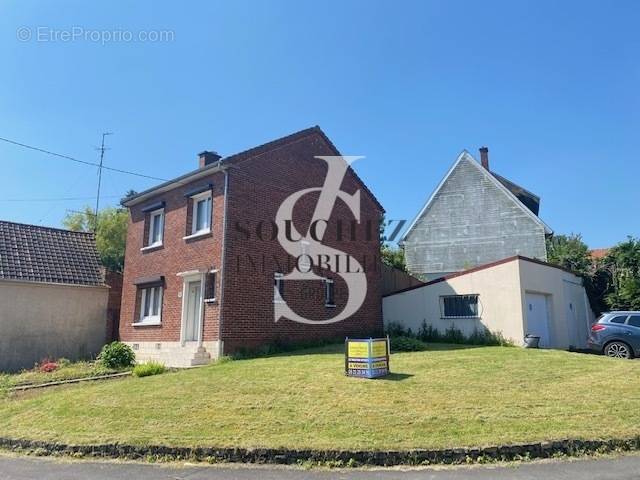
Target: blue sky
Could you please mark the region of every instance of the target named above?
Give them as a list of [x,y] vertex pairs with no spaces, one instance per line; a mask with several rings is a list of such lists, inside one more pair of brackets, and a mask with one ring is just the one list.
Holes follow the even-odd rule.
[[[354,166],[388,211],[388,219],[412,219],[463,148],[477,155],[477,147],[488,145],[492,169],[542,196],[541,216],[557,233],[580,232],[591,247],[603,247],[640,233],[638,206],[640,166],[636,151],[640,133],[640,41],[636,31],[640,16],[640,2],[534,1],[307,2],[255,1],[224,2],[58,2],[8,1],[1,6],[0,135],[94,162],[102,131],[112,131],[105,165],[169,179],[196,167],[196,152],[211,148],[228,155],[318,123],[344,154],[367,156]],[[68,209],[77,209],[94,200],[42,201],[6,201],[95,196],[96,169],[0,143],[1,172],[0,219],[57,226]],[[127,189],[143,190],[155,182],[105,171],[102,205],[114,204]],[[138,34],[172,31],[173,41],[93,41],[102,31]],[[18,28],[29,28],[31,40],[18,39]],[[65,31],[81,35],[78,39],[62,40]]]

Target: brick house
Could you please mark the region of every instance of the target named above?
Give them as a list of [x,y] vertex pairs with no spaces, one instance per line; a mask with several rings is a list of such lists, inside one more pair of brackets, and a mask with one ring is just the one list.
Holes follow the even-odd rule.
[[[348,290],[341,275],[313,265],[313,270],[323,276],[323,281],[281,281],[296,265],[275,237],[273,220],[283,200],[301,189],[323,186],[328,164],[315,156],[341,155],[319,127],[314,127],[225,158],[211,152],[200,153],[198,169],[122,201],[130,213],[124,272],[119,338],[133,347],[139,360],[156,359],[173,366],[187,366],[205,363],[221,355],[278,341],[290,343],[378,334],[383,330],[381,304],[381,271],[379,264],[378,224],[383,208],[350,167],[340,189],[350,194],[360,191],[360,220],[359,224],[345,203],[336,201],[322,242],[358,260],[365,270],[367,291],[364,302],[358,311],[344,321],[324,324],[303,324],[284,318],[274,321],[274,306],[280,295],[295,312],[315,321],[329,320],[346,305]],[[301,197],[294,211],[292,223],[299,232],[307,232],[318,197],[314,192]]]

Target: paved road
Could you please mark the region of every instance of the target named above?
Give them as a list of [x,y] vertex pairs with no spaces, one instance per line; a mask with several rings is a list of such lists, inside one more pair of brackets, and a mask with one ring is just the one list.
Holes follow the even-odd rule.
[[612,459],[582,460],[563,462],[540,462],[521,464],[517,466],[491,467],[486,466],[412,470],[356,470],[308,471],[290,468],[197,466],[169,466],[134,463],[99,462],[44,459],[27,457],[0,456],[0,480],[7,480],[198,480],[322,480],[339,479],[352,480],[503,480],[545,480],[549,479],[572,480],[582,478],[593,480],[615,479],[628,480],[640,478],[640,455]]

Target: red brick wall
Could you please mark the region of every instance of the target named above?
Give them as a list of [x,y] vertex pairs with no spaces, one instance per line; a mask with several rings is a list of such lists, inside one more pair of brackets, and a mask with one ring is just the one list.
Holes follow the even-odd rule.
[[[142,204],[131,206],[126,248],[120,328],[120,338],[124,341],[180,341],[182,299],[178,295],[182,293],[183,280],[177,273],[193,270],[220,268],[224,205],[224,175],[218,172],[162,194],[157,195]],[[184,240],[187,224],[187,198],[183,195],[193,187],[213,183],[212,206],[212,233],[207,236],[189,240]],[[135,279],[163,275],[165,280],[163,293],[162,326],[132,326],[136,318],[137,304],[139,300],[138,290],[134,284]],[[149,251],[141,252],[145,235],[145,215],[141,210],[146,206],[160,201],[165,201],[165,221],[162,247]],[[204,307],[204,330],[203,335],[205,340],[214,340],[218,338],[219,305],[215,303],[206,303]]]
[[[368,290],[365,302],[356,315],[338,323],[323,325],[306,325],[283,319],[274,323],[273,280],[277,268],[274,262],[267,262],[263,272],[261,259],[275,257],[284,261],[288,256],[277,240],[267,241],[258,239],[254,227],[262,220],[266,225],[264,232],[266,238],[271,233],[270,221],[274,219],[281,202],[292,193],[304,188],[322,186],[328,166],[323,160],[315,159],[314,155],[335,155],[336,153],[319,134],[313,134],[281,148],[238,162],[238,168],[229,169],[228,216],[223,324],[224,353],[230,353],[239,348],[249,348],[278,340],[293,342],[381,334],[383,329],[381,306],[381,271],[379,263],[378,225],[380,212],[376,204],[365,191],[352,173],[348,173],[342,185],[344,192],[353,193],[360,188],[361,204],[361,222],[356,229],[357,241],[335,241],[338,218],[342,218],[345,226],[355,219],[343,201],[337,201],[323,243],[353,255],[362,264],[362,254],[369,256],[369,269],[367,273]],[[285,281],[285,298],[289,306],[297,313],[313,320],[330,319],[346,305],[347,287],[339,275],[322,270],[317,272],[335,280],[335,308],[324,307],[324,282]],[[317,195],[310,194],[300,200],[294,213],[294,223],[298,231],[306,233],[317,202]],[[251,231],[251,238],[237,231],[236,222]],[[258,269],[253,269],[245,258],[248,253],[258,262]],[[366,242],[367,219],[370,223],[372,239]]]
[[122,284],[123,278],[121,273],[105,269],[105,282],[110,288],[108,297],[107,314],[107,331],[106,336],[107,342],[118,340],[119,334],[118,332],[119,328],[120,313],[122,297]]

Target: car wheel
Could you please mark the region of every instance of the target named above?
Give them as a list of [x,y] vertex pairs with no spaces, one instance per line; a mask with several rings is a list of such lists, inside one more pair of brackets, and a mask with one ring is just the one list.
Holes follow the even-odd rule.
[[629,359],[633,357],[632,352],[630,347],[624,342],[615,341],[606,345],[604,352],[606,356],[614,358],[618,358]]

